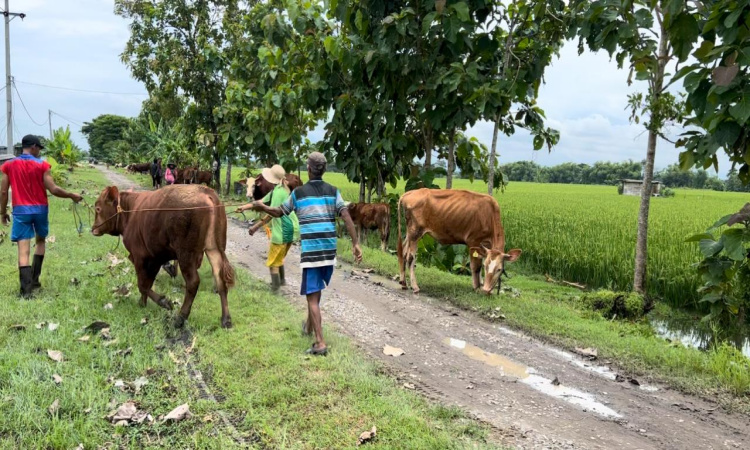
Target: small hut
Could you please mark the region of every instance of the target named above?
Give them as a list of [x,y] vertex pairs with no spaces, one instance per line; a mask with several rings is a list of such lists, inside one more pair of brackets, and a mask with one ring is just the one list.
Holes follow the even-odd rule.
[[[643,184],[643,180],[629,179],[621,179],[620,182],[620,194],[627,195],[640,196],[642,192]],[[651,192],[652,196],[659,196],[661,192],[661,187],[662,183],[659,181],[652,181],[652,187]]]

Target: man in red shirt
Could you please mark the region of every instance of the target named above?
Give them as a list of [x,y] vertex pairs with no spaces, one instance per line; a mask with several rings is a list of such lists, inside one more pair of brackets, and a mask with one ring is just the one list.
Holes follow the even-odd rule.
[[[72,199],[76,203],[83,199],[80,195],[67,192],[55,184],[50,172],[50,165],[38,157],[44,147],[37,136],[27,135],[22,138],[23,154],[12,160],[5,162],[0,168],[3,175],[0,187],[0,220],[5,227],[10,219],[7,213],[8,188],[12,187],[13,220],[11,240],[18,243],[18,259],[21,294],[24,298],[29,298],[35,288],[41,287],[39,280],[45,252],[45,240],[48,234],[48,203],[46,190],[56,197]],[[33,267],[29,265],[30,244],[33,237],[36,241],[36,248],[33,261]]]

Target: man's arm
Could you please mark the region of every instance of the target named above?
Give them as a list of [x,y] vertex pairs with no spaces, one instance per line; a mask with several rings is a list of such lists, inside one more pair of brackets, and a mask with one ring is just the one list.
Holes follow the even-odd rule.
[[251,210],[256,211],[260,211],[265,213],[272,217],[276,218],[280,217],[284,215],[284,213],[280,207],[270,207],[264,204],[262,201],[259,200],[252,203]]
[[352,250],[354,258],[357,263],[361,262],[362,258],[362,252],[358,242],[358,237],[356,231],[355,226],[351,217],[348,209],[342,209],[340,215],[343,220],[344,220],[347,231],[352,240]]
[[82,196],[74,193],[71,193],[63,189],[56,185],[49,170],[44,173],[44,185],[47,190],[53,195],[57,197],[63,198],[67,198],[71,199],[76,203],[82,201]]
[[3,174],[2,176],[2,180],[0,183],[0,219],[3,225],[7,224],[8,217],[7,214],[8,192],[9,188],[9,180],[7,175]]

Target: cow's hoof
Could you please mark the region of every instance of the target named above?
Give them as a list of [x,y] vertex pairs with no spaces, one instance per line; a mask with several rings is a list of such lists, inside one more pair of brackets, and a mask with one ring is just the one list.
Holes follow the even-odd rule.
[[174,320],[174,327],[177,328],[183,328],[183,327],[185,323],[186,319],[184,318],[178,313],[175,317]]
[[145,297],[142,297],[139,303],[139,305],[143,308],[145,308],[147,305],[147,297],[143,296]]
[[173,309],[173,305],[172,304],[166,297],[163,296],[159,298],[159,299],[156,303],[161,307],[168,310],[172,310]]
[[221,324],[222,328],[227,329],[229,329],[233,327],[231,317],[227,317],[222,319]]
[[407,290],[408,288],[406,284],[405,283],[401,283],[401,289],[403,290]]
[[415,289],[414,291],[413,289],[413,294],[416,295],[417,295],[421,292],[420,291],[419,289]]

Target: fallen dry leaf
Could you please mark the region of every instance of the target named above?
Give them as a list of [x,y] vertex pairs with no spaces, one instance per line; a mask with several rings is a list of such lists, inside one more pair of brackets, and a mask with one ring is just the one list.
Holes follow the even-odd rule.
[[104,305],[104,309],[106,310],[110,310],[114,308],[113,307],[112,303],[108,303]]
[[148,323],[148,319],[145,317],[141,319],[140,324],[144,325]]
[[136,414],[137,410],[136,404],[132,400],[124,403],[116,410],[107,415],[111,422],[116,423],[120,421],[128,421]]
[[114,344],[118,343],[118,339],[117,338],[113,340],[111,340],[109,341],[104,343],[103,345],[106,347],[110,346]]
[[405,383],[404,382],[403,387],[407,389],[414,390],[416,389],[416,386],[414,384],[410,383]]
[[130,288],[132,287],[132,283],[128,283],[122,285],[118,287],[114,287],[112,290],[116,296],[128,296],[130,292]]
[[44,240],[48,243],[55,243],[56,241],[56,237],[54,235],[50,235]]
[[213,418],[211,415],[207,415],[203,417],[202,421],[205,423],[209,423],[213,422],[214,419]]
[[102,328],[99,333],[101,338],[106,340],[111,339],[110,330],[110,328]]
[[383,349],[383,353],[386,355],[396,357],[404,354],[405,353],[403,349],[394,347],[387,345],[385,345]]
[[51,415],[55,415],[55,414],[59,409],[59,399],[55,399],[53,403],[48,407],[48,410]]
[[25,325],[19,324],[16,324],[9,326],[9,330],[16,331],[23,331],[26,329]]
[[590,360],[595,360],[598,356],[598,352],[596,348],[580,348],[576,347],[574,351],[576,353]]
[[85,450],[84,444],[83,443],[79,443],[79,445],[73,450]]
[[62,383],[63,380],[61,376],[57,374],[53,374],[52,376],[54,383],[58,385]]
[[107,256],[110,262],[109,268],[110,267],[111,268],[116,266],[125,261],[123,260],[118,259],[116,255],[109,253]]
[[85,335],[77,339],[78,341],[83,342],[88,342],[90,338],[90,335]]
[[57,362],[61,362],[63,360],[63,356],[62,352],[54,350],[49,350],[48,348],[47,353],[48,357],[53,360]]
[[76,278],[71,278],[70,283],[75,286],[78,286],[80,283],[80,281]]
[[121,390],[125,390],[125,384],[123,380],[119,379],[117,380],[115,380],[114,385],[115,388],[119,388]]
[[144,377],[140,377],[135,380],[132,383],[135,389],[136,394],[140,392],[141,388],[147,384],[148,384],[148,380]]
[[186,418],[188,418],[192,415],[189,410],[189,406],[186,402],[185,404],[181,405],[174,409],[164,417],[163,422],[171,421],[180,421]]
[[85,330],[90,331],[96,331],[101,330],[107,328],[107,329],[111,326],[107,323],[102,321],[97,321],[93,322],[85,328]]
[[357,444],[358,446],[363,444],[369,442],[375,438],[376,434],[377,431],[376,426],[373,426],[371,430],[363,432],[360,435]]
[[113,424],[117,427],[126,426],[130,425],[129,424],[128,420],[120,420]]
[[47,322],[40,322],[35,325],[35,328],[40,330],[47,325]]
[[49,323],[48,326],[48,330],[51,331],[55,331],[59,326],[59,324],[57,323]]
[[116,355],[125,356],[127,356],[131,354],[133,349],[131,348],[133,347],[127,347],[129,348],[119,350],[115,352]]

